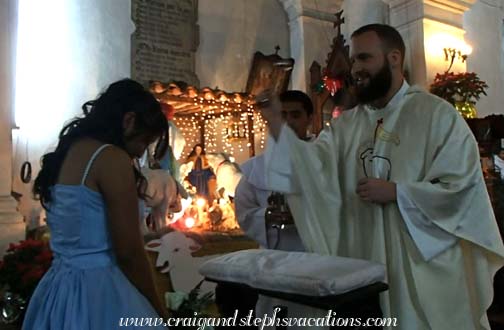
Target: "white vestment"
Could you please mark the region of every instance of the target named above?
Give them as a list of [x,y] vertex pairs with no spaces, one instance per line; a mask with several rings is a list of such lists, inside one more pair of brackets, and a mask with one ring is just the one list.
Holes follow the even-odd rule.
[[287,226],[283,229],[266,228],[265,219],[265,215],[268,205],[267,200],[272,191],[267,189],[264,178],[265,172],[264,155],[260,155],[250,159],[240,166],[243,176],[238,185],[235,192],[235,204],[236,216],[241,227],[247,236],[253,239],[260,244],[261,248],[267,248],[288,251],[305,251],[295,226]]
[[[389,290],[381,295],[381,304],[385,317],[397,317],[399,329],[489,329],[486,312],[493,298],[492,280],[495,273],[504,263],[504,250],[483,178],[477,144],[467,124],[450,104],[416,87],[411,87],[383,109],[373,109],[363,105],[347,111],[332,121],[315,142],[309,144],[297,139],[293,131],[284,126],[277,141],[270,139],[266,153],[267,179],[268,185],[288,194],[288,201],[303,243],[310,252],[371,260],[383,263],[387,267]],[[365,176],[390,180],[397,184],[398,202],[382,205],[362,201],[356,193],[357,181]]]
[[[283,229],[266,228],[265,217],[266,210],[268,206],[267,200],[272,191],[267,189],[265,181],[265,164],[264,153],[250,159],[240,166],[243,176],[238,185],[235,192],[235,206],[236,216],[241,227],[247,236],[258,242],[261,248],[282,250],[287,251],[305,251],[298,233],[295,226],[287,226]],[[275,306],[283,306],[287,307],[287,313],[288,317],[324,317],[328,312],[303,305],[260,295],[257,303],[256,310],[256,317],[262,317],[265,313],[271,318]],[[289,327],[289,329],[305,329],[301,327]],[[322,327],[312,327],[312,329],[326,329]],[[264,329],[273,329],[275,328],[266,326]]]
[[497,155],[493,155],[494,166],[496,170],[500,173],[500,177],[503,181],[504,179],[504,160],[503,160]]

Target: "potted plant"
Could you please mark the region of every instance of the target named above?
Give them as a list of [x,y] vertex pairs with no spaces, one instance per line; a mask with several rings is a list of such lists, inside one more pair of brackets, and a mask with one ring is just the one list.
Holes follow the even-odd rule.
[[15,244],[11,243],[6,253],[0,263],[0,292],[2,292],[0,299],[1,306],[0,315],[0,323],[18,323],[22,322],[24,311],[27,304],[37,285],[50,266],[52,261],[52,253],[47,242],[32,239],[28,239]]
[[480,98],[482,94],[487,95],[485,91],[488,87],[488,85],[478,77],[476,73],[472,72],[456,73],[450,72],[446,72],[442,74],[437,73],[435,79],[430,88],[430,92],[448,101],[466,118],[476,118],[477,114],[476,111],[475,104]]

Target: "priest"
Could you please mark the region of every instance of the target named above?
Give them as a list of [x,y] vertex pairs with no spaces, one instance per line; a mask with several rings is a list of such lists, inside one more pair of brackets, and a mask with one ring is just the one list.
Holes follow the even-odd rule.
[[418,87],[410,87],[403,77],[405,46],[400,34],[390,26],[378,24],[363,26],[352,34],[351,45],[352,75],[355,81],[359,104],[332,121],[315,142],[307,143],[296,138],[292,130],[282,123],[281,106],[276,97],[267,93],[260,94],[257,101],[269,125],[270,138],[266,152],[267,183],[285,193],[304,245],[310,252],[379,261],[387,267],[389,290],[382,295],[381,302],[384,316],[398,318],[399,329],[490,329],[486,313],[493,297],[493,275],[504,263],[504,249],[483,179],[476,141],[464,120],[450,104]]

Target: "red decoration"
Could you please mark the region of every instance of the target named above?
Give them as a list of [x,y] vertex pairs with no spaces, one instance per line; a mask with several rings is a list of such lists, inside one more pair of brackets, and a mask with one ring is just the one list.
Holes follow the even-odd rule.
[[325,75],[323,79],[325,88],[329,91],[332,96],[334,96],[343,86],[343,81],[340,79],[335,78],[331,78]]
[[20,295],[27,300],[29,299],[39,281],[50,266],[52,262],[52,253],[47,243],[39,240],[28,239],[17,244],[11,243],[0,264],[0,287],[7,285],[10,291]]
[[339,106],[335,106],[333,109],[332,114],[332,118],[336,118],[339,117],[339,114],[340,116],[343,110],[343,108]]
[[163,112],[167,120],[173,120],[175,112],[175,108],[171,105],[166,103],[161,103],[162,112]]
[[487,95],[485,90],[489,87],[486,82],[481,80],[476,73],[472,72],[455,73],[451,72],[446,72],[441,74],[437,73],[434,81],[430,87],[430,92],[448,101],[453,105],[458,101],[473,103],[473,104],[480,99],[481,95]]

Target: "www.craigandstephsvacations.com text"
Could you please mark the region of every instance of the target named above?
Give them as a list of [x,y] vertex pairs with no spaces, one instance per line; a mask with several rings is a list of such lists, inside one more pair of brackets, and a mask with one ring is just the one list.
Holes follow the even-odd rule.
[[160,318],[140,318],[124,317],[119,320],[119,327],[136,327],[140,326],[147,327],[163,326],[172,327],[184,326],[189,327],[195,327],[199,330],[216,326],[237,327],[254,326],[261,330],[265,327],[274,326],[289,326],[308,327],[357,327],[361,326],[368,327],[376,326],[387,327],[393,327],[397,326],[397,318],[363,318],[337,317],[336,312],[329,310],[325,317],[317,318],[300,317],[294,318],[276,316],[281,308],[276,308],[271,316],[266,314],[261,317],[254,317],[251,309],[247,316],[238,318],[238,311],[236,310],[233,317],[226,318],[212,317],[200,317],[195,312],[193,317],[173,318],[164,319]]

